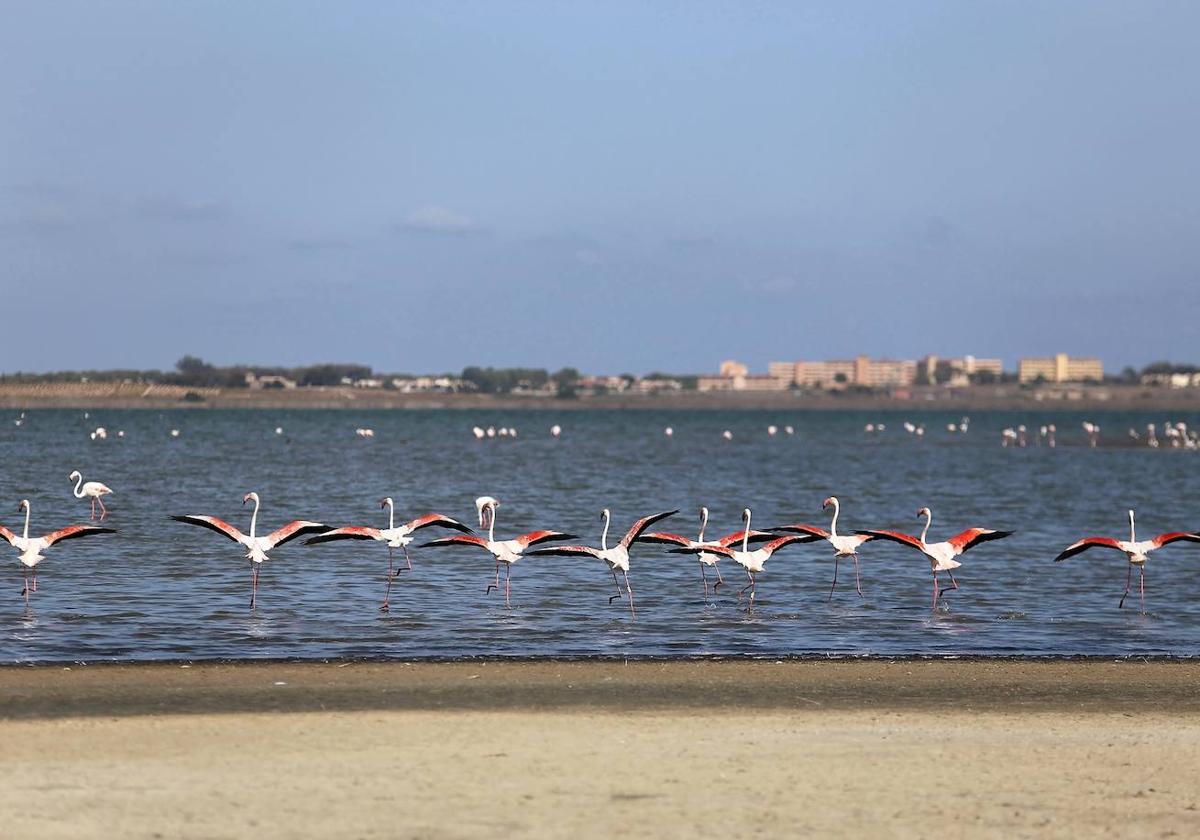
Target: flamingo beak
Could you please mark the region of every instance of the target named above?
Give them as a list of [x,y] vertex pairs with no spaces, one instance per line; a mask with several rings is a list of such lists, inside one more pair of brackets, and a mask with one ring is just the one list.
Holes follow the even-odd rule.
[[823,510],[829,507],[832,503],[832,498],[827,498],[823,501],[822,508]]
[[243,497],[242,504],[244,505],[249,501],[251,497],[249,493],[248,493]]

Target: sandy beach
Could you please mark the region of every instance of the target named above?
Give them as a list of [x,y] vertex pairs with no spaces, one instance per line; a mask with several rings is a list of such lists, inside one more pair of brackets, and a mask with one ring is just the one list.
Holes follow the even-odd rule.
[[1200,828],[1200,664],[1175,662],[881,661],[523,662],[66,666],[0,667],[0,821],[6,837],[236,837],[751,836],[1196,836]]

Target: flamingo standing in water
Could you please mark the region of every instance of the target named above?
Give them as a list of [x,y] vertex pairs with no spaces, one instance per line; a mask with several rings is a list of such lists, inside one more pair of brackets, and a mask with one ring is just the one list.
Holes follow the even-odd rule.
[[[533,551],[530,555],[589,556],[604,561],[612,573],[617,590],[617,594],[609,598],[609,603],[627,594],[631,613],[635,618],[634,598],[628,575],[630,567],[630,558],[629,549],[648,527],[659,521],[680,512],[674,510],[643,517],[634,523],[617,545],[609,548],[607,542],[611,519],[610,509],[606,508],[601,511],[601,518],[604,522],[600,548],[580,545],[557,546]],[[619,569],[623,573],[625,584],[624,593],[616,574]]]
[[248,535],[221,519],[208,515],[189,515],[171,516],[173,520],[210,529],[244,546],[247,550],[245,557],[252,562],[252,595],[249,608],[254,609],[261,564],[268,559],[267,552],[286,543],[303,536],[328,530],[324,524],[305,520],[294,520],[265,536],[256,536],[256,527],[260,504],[257,492],[249,492],[243,496],[243,505],[253,500],[254,506]]
[[0,538],[4,539],[19,552],[19,560],[26,570],[22,595],[28,604],[31,592],[37,592],[36,566],[44,559],[42,552],[56,543],[68,539],[103,533],[115,533],[114,529],[92,525],[78,525],[68,526],[40,537],[31,538],[29,534],[31,510],[29,500],[21,500],[18,506],[18,512],[24,511],[25,515],[24,529],[22,535],[18,536],[0,524]]
[[833,581],[828,600],[831,600],[836,588],[839,560],[844,557],[853,557],[856,579],[856,588],[860,597],[863,597],[859,575],[858,550],[862,543],[874,538],[868,534],[858,533],[847,535],[840,535],[835,531],[840,510],[840,503],[836,496],[830,496],[823,501],[822,510],[832,506],[834,510],[829,531],[810,525],[800,523],[773,528],[770,530],[810,535],[829,542],[835,550],[835,567]]
[[815,541],[818,537],[803,535],[788,535],[771,540],[753,551],[749,549],[750,540],[757,536],[770,538],[771,535],[763,532],[753,532],[750,527],[752,514],[750,509],[746,508],[743,512],[744,530],[740,532],[742,547],[740,551],[727,546],[707,545],[696,548],[685,547],[672,550],[672,553],[697,553],[704,551],[719,554],[730,558],[746,569],[749,581],[737,594],[739,601],[746,590],[750,590],[748,610],[752,612],[756,595],[756,575],[764,570],[764,566],[777,550],[789,544]]
[[[663,532],[653,532],[638,537],[637,542],[668,544],[691,549],[697,549],[696,557],[700,567],[705,598],[709,596],[709,586],[705,570],[706,566],[714,569],[717,579],[712,586],[712,594],[724,582],[717,564],[723,555],[706,550],[709,546],[730,547],[743,539],[743,532],[739,531],[725,536],[715,541],[705,541],[704,536],[709,517],[709,509],[703,505],[700,509],[700,529],[696,540],[691,540],[678,534]],[[759,532],[750,535],[750,539],[755,542],[771,538],[771,535]]]
[[469,534],[473,533],[469,527],[449,517],[436,513],[429,513],[396,527],[394,520],[394,500],[390,497],[386,497],[380,501],[380,507],[389,509],[388,527],[384,529],[359,526],[347,526],[331,530],[306,540],[306,545],[341,540],[374,540],[387,543],[389,560],[385,596],[380,611],[388,611],[391,585],[394,578],[400,572],[394,570],[394,550],[399,547],[403,550],[408,571],[413,569],[407,546],[415,539],[410,535],[423,528],[436,526],[455,529]]
[[84,483],[80,471],[73,471],[68,478],[76,482],[73,492],[74,498],[81,499],[86,497],[91,499],[91,519],[96,520],[96,505],[99,504],[101,511],[101,522],[105,519],[108,513],[101,497],[106,494],[112,494],[112,490],[101,482],[91,481]]
[[928,506],[917,511],[917,518],[926,517],[925,525],[919,538],[896,531],[874,529],[857,531],[857,533],[902,544],[918,550],[929,559],[933,576],[933,597],[931,610],[936,610],[939,597],[944,590],[939,589],[937,574],[943,570],[949,575],[953,590],[958,590],[958,585],[951,571],[962,564],[954,559],[969,549],[981,543],[1010,536],[1013,532],[976,527],[967,529],[946,541],[930,544],[926,540],[933,516]]
[[495,581],[485,589],[485,595],[498,588],[501,562],[505,564],[505,593],[506,607],[510,607],[511,569],[529,547],[544,542],[574,538],[574,535],[548,530],[535,530],[505,541],[495,541],[494,528],[497,508],[500,503],[495,497],[483,496],[475,500],[480,527],[489,529],[487,539],[473,535],[443,537],[424,543],[421,547],[436,547],[454,545],[472,545],[480,547],[492,554],[496,562]]
[[1075,542],[1056,557],[1055,561],[1062,561],[1095,546],[1111,548],[1123,552],[1129,561],[1126,586],[1118,607],[1122,608],[1130,590],[1132,570],[1136,565],[1139,569],[1139,591],[1141,602],[1141,612],[1145,614],[1144,595],[1144,567],[1150,552],[1177,541],[1185,541],[1200,542],[1200,533],[1178,532],[1163,533],[1151,539],[1138,542],[1136,536],[1133,510],[1129,510],[1130,536],[1128,542],[1106,537],[1088,537]]

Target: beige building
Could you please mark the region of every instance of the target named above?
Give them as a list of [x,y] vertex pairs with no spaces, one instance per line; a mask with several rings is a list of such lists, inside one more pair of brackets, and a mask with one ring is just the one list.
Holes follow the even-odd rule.
[[772,362],[769,366],[770,375],[805,388],[835,388],[853,385],[876,388],[912,385],[916,377],[917,363],[911,360],[870,359],[864,355],[851,360]]
[[1099,381],[1103,379],[1103,369],[1101,359],[1092,357],[1079,357],[1073,358],[1063,352],[1049,358],[1021,358],[1018,364],[1018,378],[1021,383],[1043,381],[1055,383],[1086,381],[1090,380]]
[[958,386],[968,384],[972,376],[982,373],[987,373],[999,378],[1003,372],[1002,359],[980,359],[970,355],[956,358],[942,358],[935,355],[928,355],[919,362],[919,368],[924,374],[925,380],[930,383],[936,382],[936,374],[940,365],[946,365],[950,371],[950,380],[945,384]]
[[[746,372],[746,366],[735,362],[726,362],[721,365],[722,374],[701,376],[697,380],[697,391],[782,391],[791,388],[791,380],[769,374],[765,375],[759,374],[752,375]],[[728,369],[735,372],[727,375],[723,372]]]

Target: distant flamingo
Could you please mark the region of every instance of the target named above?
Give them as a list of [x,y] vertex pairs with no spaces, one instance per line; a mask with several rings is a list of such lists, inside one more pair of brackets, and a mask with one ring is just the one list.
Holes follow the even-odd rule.
[[[631,615],[635,617],[634,598],[628,575],[630,568],[630,548],[649,526],[679,512],[674,510],[643,517],[634,523],[617,545],[609,548],[607,542],[611,519],[610,509],[604,508],[601,513],[601,518],[604,522],[600,548],[578,545],[557,546],[533,551],[529,555],[590,556],[604,561],[612,573],[617,590],[617,594],[609,598],[609,603],[627,594]],[[625,592],[622,592],[620,583],[617,578],[617,569],[622,571],[625,583]]]
[[487,539],[473,535],[443,537],[424,543],[421,547],[437,547],[453,545],[472,545],[480,547],[492,554],[496,562],[495,581],[486,588],[485,595],[499,588],[499,575],[501,562],[505,564],[505,593],[506,607],[510,607],[511,577],[511,568],[529,547],[541,543],[556,540],[573,539],[574,535],[548,530],[535,530],[505,541],[496,541],[494,533],[496,510],[501,503],[493,497],[483,496],[476,499],[476,504],[480,527],[489,529]]
[[1128,510],[1130,536],[1128,542],[1106,537],[1088,537],[1075,542],[1056,557],[1055,561],[1061,561],[1078,554],[1094,546],[1105,547],[1119,550],[1125,554],[1129,563],[1125,590],[1119,603],[1119,610],[1130,592],[1132,570],[1136,565],[1139,569],[1139,591],[1141,603],[1141,612],[1145,614],[1144,591],[1144,567],[1150,552],[1177,541],[1185,541],[1200,542],[1200,533],[1178,532],[1169,532],[1161,534],[1149,540],[1138,542],[1136,538],[1134,516],[1134,510]]
[[394,503],[392,497],[386,497],[380,501],[380,507],[389,509],[388,527],[384,529],[360,526],[347,526],[331,530],[306,540],[306,545],[343,540],[374,540],[387,543],[389,560],[386,592],[380,610],[385,611],[389,609],[391,583],[398,572],[394,570],[394,548],[401,548],[404,552],[407,568],[411,572],[412,566],[407,546],[413,541],[412,534],[421,529],[433,526],[450,528],[471,534],[470,528],[451,518],[437,513],[429,513],[396,527],[394,520]]
[[96,505],[99,504],[101,511],[101,522],[105,519],[108,513],[101,497],[106,494],[112,494],[112,490],[102,483],[93,481],[83,483],[80,471],[73,471],[68,478],[76,481],[73,493],[74,497],[80,499],[87,497],[91,499],[91,519],[96,520]]
[[764,570],[764,566],[777,550],[789,544],[815,541],[818,537],[812,536],[789,535],[773,539],[753,551],[749,549],[750,540],[757,534],[770,537],[760,532],[753,532],[750,527],[752,514],[750,508],[745,508],[743,514],[742,549],[738,551],[730,547],[707,545],[695,548],[688,547],[673,549],[671,553],[688,553],[695,554],[703,551],[715,553],[728,557],[746,569],[749,583],[737,592],[738,600],[749,588],[750,592],[748,610],[752,612],[756,595],[756,575]]
[[[713,568],[718,580],[712,586],[712,594],[724,582],[717,564],[723,555],[704,550],[710,546],[731,547],[743,539],[743,532],[739,531],[725,536],[713,541],[705,541],[704,536],[709,517],[709,508],[701,506],[700,511],[700,527],[697,539],[693,541],[678,534],[663,532],[654,532],[638,537],[637,542],[643,542],[675,545],[680,547],[699,550],[696,555],[701,571],[705,598],[709,596],[709,587],[705,570],[706,566]],[[772,537],[768,534],[756,532],[750,535],[750,540],[758,542]]]
[[872,539],[872,535],[859,533],[848,535],[840,535],[835,531],[841,506],[836,496],[830,496],[823,501],[823,509],[833,506],[834,510],[829,531],[810,525],[800,523],[777,527],[769,530],[810,535],[825,540],[835,548],[835,569],[828,601],[832,599],[837,581],[839,560],[843,557],[853,557],[856,579],[856,588],[860,597],[864,597],[861,588],[857,550],[861,544]]
[[[18,506],[18,512],[24,511],[26,517],[22,536],[18,536],[0,524],[0,538],[4,539],[19,552],[19,561],[25,568],[25,579],[22,594],[28,604],[31,592],[37,592],[36,566],[44,559],[42,552],[56,543],[68,539],[103,533],[115,533],[114,529],[92,525],[73,525],[52,532],[43,536],[31,538],[29,534],[31,508],[28,500],[21,500]],[[29,577],[32,573],[32,583]]]
[[265,536],[256,536],[256,524],[261,500],[255,491],[244,494],[243,505],[253,500],[254,506],[248,535],[226,522],[216,517],[207,515],[191,515],[171,516],[173,520],[210,529],[246,547],[245,557],[252,562],[252,593],[250,608],[255,608],[260,565],[268,559],[267,552],[286,543],[303,536],[328,530],[327,526],[320,523],[304,520],[294,520]]
[[919,538],[896,531],[867,529],[855,532],[861,534],[904,544],[919,551],[929,559],[933,576],[933,597],[931,609],[935,610],[941,592],[937,576],[943,570],[949,574],[953,590],[958,590],[958,585],[951,570],[962,565],[954,559],[969,549],[981,543],[1010,536],[1013,532],[975,527],[967,529],[946,541],[932,544],[925,541],[933,518],[930,509],[926,507],[917,511],[917,518],[926,517],[925,525]]

